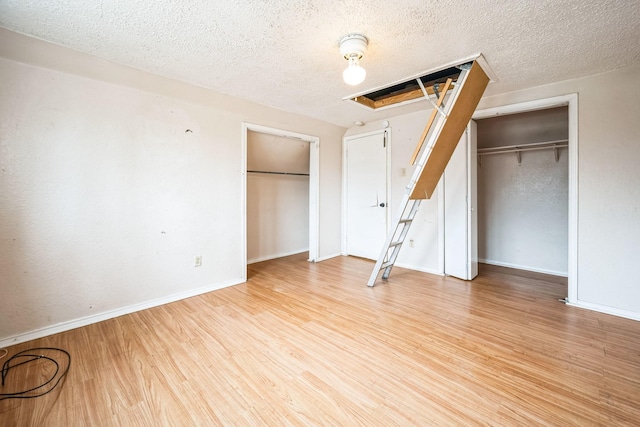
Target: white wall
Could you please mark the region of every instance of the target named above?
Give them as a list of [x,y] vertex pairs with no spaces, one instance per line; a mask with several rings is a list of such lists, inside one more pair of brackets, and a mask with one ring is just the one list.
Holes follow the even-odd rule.
[[[0,108],[0,345],[40,336],[242,281],[246,269],[243,263],[243,205],[241,192],[244,175],[241,147],[243,121],[320,137],[320,257],[340,253],[341,166],[341,140],[344,128],[233,98],[101,60],[4,30],[0,32]],[[203,267],[193,268],[195,255],[203,256]]]
[[640,251],[640,172],[638,165],[640,154],[640,67],[628,69],[543,86],[526,90],[483,99],[479,108],[487,108],[573,93],[578,93],[578,137],[579,143],[578,168],[578,305],[624,316],[640,319],[640,279],[635,269]]
[[567,150],[563,149],[558,163],[555,160],[553,151],[533,151],[522,153],[522,164],[518,165],[515,154],[509,154],[486,156],[482,158],[482,165],[478,170],[478,255],[481,262],[564,276],[568,273],[568,160]]
[[257,262],[307,251],[309,250],[309,194],[310,142],[256,132],[248,131],[247,142],[247,171],[282,172],[297,174],[307,174],[307,176],[278,174],[255,173],[249,172],[247,176],[247,257],[249,263]]
[[[514,153],[507,153],[482,156],[481,165],[478,169],[478,255],[481,262],[565,276],[568,274],[568,149],[559,149],[559,161],[556,162],[553,150],[521,152],[521,164]],[[531,143],[564,140],[568,139],[568,115],[566,107],[495,117],[477,121],[478,148],[524,145]]]

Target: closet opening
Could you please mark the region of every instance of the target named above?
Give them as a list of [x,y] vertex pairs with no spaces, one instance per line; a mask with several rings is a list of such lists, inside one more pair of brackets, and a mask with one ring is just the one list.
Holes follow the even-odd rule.
[[567,105],[557,107],[477,119],[478,175],[478,262],[485,264],[559,276],[559,283],[566,284],[570,269],[569,258],[569,110]]
[[308,252],[308,261],[316,261],[318,254],[318,138],[286,131],[255,125],[245,124],[243,142],[245,178],[244,182],[245,240],[245,265],[296,254]]

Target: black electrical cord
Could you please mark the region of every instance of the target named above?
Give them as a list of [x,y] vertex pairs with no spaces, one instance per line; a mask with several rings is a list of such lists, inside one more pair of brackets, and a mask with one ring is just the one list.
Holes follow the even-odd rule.
[[[56,367],[55,371],[51,377],[43,383],[30,389],[22,391],[10,393],[0,393],[0,400],[11,399],[24,399],[40,397],[45,395],[53,391],[67,374],[69,370],[71,362],[71,356],[67,351],[59,348],[47,347],[41,347],[22,351],[15,354],[5,361],[3,365],[1,374],[2,386],[5,386],[5,381],[10,369],[38,360],[44,359],[53,363]],[[67,366],[59,377],[60,368],[60,363],[53,358],[42,354],[30,354],[32,352],[41,350],[62,352],[67,356]],[[28,394],[44,388],[55,380],[57,376],[57,380],[48,390],[34,394]],[[11,362],[20,358],[28,358],[12,365]]]

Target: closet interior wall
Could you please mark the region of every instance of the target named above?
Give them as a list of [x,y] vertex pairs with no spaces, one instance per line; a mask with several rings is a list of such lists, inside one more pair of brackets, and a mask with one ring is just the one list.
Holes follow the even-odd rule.
[[[498,147],[509,147],[499,154],[479,154],[478,175],[478,248],[479,262],[563,276],[567,276],[568,270],[568,152],[567,148],[568,128],[568,111],[567,106],[478,120],[478,153]],[[564,148],[544,148],[529,151],[535,143],[556,142]],[[514,145],[524,150],[515,149]]]
[[309,190],[310,142],[252,131],[248,131],[247,138],[247,256],[248,264],[309,251]]

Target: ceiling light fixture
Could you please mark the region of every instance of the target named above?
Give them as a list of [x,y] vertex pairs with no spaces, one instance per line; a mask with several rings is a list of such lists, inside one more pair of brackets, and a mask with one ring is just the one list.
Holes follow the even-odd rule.
[[348,34],[340,40],[339,45],[341,53],[349,63],[348,67],[343,71],[343,78],[346,83],[350,85],[357,85],[363,82],[366,76],[366,70],[359,65],[359,61],[363,57],[368,45],[368,40],[363,34]]

